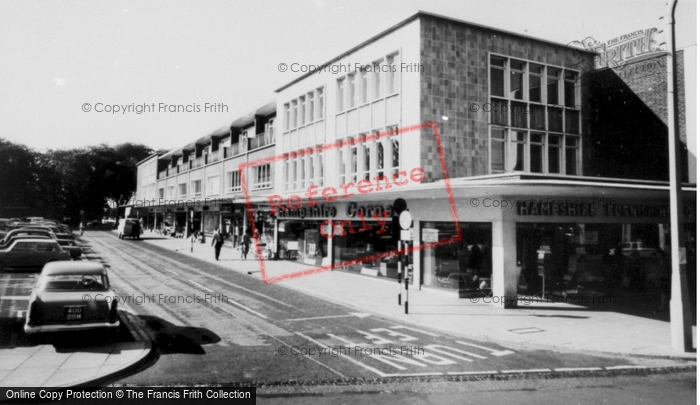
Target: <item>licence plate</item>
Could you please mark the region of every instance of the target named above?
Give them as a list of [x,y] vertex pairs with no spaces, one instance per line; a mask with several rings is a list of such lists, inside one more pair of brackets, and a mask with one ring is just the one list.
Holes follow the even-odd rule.
[[82,320],[83,307],[65,307],[65,312],[66,320],[69,321],[78,321]]

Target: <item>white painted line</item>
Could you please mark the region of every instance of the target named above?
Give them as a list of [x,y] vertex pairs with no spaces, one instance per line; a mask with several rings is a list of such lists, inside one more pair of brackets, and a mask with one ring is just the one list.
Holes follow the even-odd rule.
[[5,300],[9,301],[10,300],[29,300],[29,296],[0,296],[0,301]]
[[512,354],[516,352],[509,350],[505,350],[499,351],[495,349],[491,349],[483,346],[473,344],[460,341],[454,341],[460,344],[478,348],[486,351],[490,352],[491,355],[497,357]]
[[229,299],[228,299],[227,303],[238,306],[247,311],[264,319],[268,319],[268,317],[243,305],[233,300]]
[[395,374],[387,374],[383,376],[385,377],[410,377],[423,376],[427,376],[444,375],[444,373],[440,372],[433,372],[429,373],[413,373],[399,374],[401,373]]
[[448,375],[470,375],[489,374],[498,374],[498,371],[470,371],[468,372],[447,372]]
[[[347,356],[341,355],[340,357],[344,358],[356,364],[377,374],[382,377],[386,377],[388,375],[374,368],[363,363],[353,359]],[[326,345],[315,340],[299,332],[293,332],[296,334],[316,344],[321,347],[326,347],[331,349],[330,346]]]
[[583,367],[581,368],[559,368],[553,369],[553,371],[558,372],[566,372],[585,371],[599,371],[603,369],[599,367]]
[[517,370],[503,370],[500,372],[505,373],[534,373],[547,372],[551,372],[551,370],[547,368],[548,369],[537,369]]
[[316,320],[325,319],[338,318],[355,316],[361,319],[370,316],[369,314],[359,313],[350,313],[345,315],[325,316],[320,317],[302,318],[287,319],[286,321],[290,322],[295,321]]
[[435,334],[421,330],[414,328],[406,326],[396,325],[398,326],[393,326],[390,328],[395,329],[405,329],[413,331],[431,336],[435,337],[439,337],[440,335]]
[[175,275],[179,276],[179,273],[176,272],[168,269],[163,269]]
[[626,365],[623,365],[619,366],[615,366],[605,367],[605,370],[614,370],[633,369],[644,369],[648,367],[644,366]]
[[192,280],[189,280],[191,283],[196,285],[205,290],[213,293],[214,291],[196,282]]

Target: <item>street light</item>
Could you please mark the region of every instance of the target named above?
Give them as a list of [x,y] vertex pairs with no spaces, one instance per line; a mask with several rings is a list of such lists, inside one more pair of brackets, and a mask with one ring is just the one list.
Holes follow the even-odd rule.
[[676,91],[677,86],[675,38],[675,10],[678,0],[674,0],[667,2],[667,31],[671,35],[668,40],[670,51],[667,55],[667,91],[669,159],[670,219],[672,282],[670,309],[672,348],[679,351],[689,352],[693,350],[692,343],[692,323],[687,283],[685,239],[682,212],[683,214],[681,166],[680,162],[680,144],[678,127],[677,108],[678,103]]

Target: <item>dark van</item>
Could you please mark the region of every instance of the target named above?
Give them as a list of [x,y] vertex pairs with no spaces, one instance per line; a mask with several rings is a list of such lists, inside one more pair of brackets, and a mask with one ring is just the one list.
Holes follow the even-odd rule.
[[133,239],[140,239],[141,231],[140,222],[136,219],[127,218],[121,220],[118,229],[118,235],[119,239],[123,239],[126,237],[130,237]]

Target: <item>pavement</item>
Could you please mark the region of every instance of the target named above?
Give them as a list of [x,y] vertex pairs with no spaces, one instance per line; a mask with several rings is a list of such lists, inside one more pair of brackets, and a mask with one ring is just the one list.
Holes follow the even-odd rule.
[[[139,369],[152,360],[156,353],[148,336],[138,325],[128,307],[121,307],[119,311],[120,322],[125,326],[132,338],[114,339],[119,341],[90,345],[76,344],[42,336],[37,344],[0,346],[0,387],[60,387],[103,386]],[[89,259],[89,252],[83,259]],[[23,313],[18,311],[18,317]]]
[[[487,297],[460,299],[455,291],[426,287],[409,290],[409,314],[404,314],[404,306],[399,306],[397,301],[398,283],[394,280],[335,270],[281,281],[277,284],[329,301],[382,317],[410,323],[446,333],[524,347],[583,352],[592,352],[692,360],[697,358],[696,352],[686,353],[674,350],[671,346],[670,321],[601,309],[601,305],[594,307],[558,302],[528,302],[532,297],[521,296],[518,308],[505,309],[492,303],[495,299]],[[220,256],[221,261],[216,261],[210,239],[204,244],[197,243],[193,245],[187,240],[159,236],[147,233],[142,236],[144,242],[219,265],[228,269],[260,278],[260,262],[256,259],[240,260],[240,252],[234,250],[230,241],[226,242]],[[268,278],[315,267],[295,262],[278,260],[264,262]],[[693,326],[693,345],[696,349],[696,326]]]

